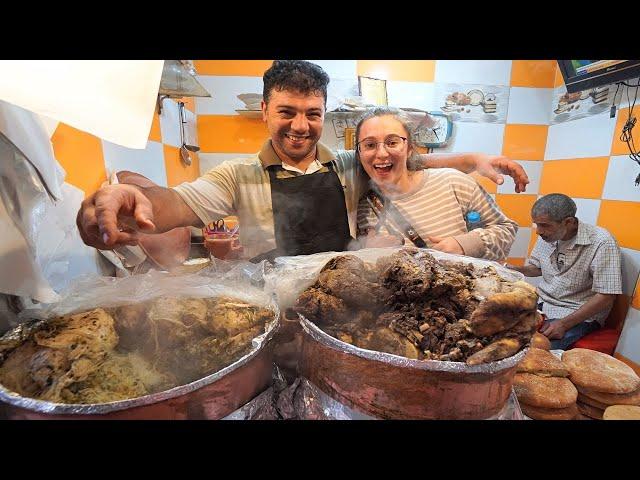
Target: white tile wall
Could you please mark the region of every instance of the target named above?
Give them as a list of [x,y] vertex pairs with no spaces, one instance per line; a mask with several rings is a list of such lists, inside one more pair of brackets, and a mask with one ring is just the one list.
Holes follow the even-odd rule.
[[436,150],[436,152],[480,152],[495,155],[500,155],[502,150],[505,124],[499,124],[479,123],[463,122],[454,122],[452,137],[446,147]]
[[527,257],[530,238],[532,232],[532,228],[526,227],[520,227],[517,231],[516,236],[509,253],[508,257]]
[[549,88],[533,88],[511,87],[509,97],[509,107],[507,117],[507,123],[516,124],[548,124],[550,119],[549,110],[549,106],[552,100],[553,89]]
[[329,111],[335,110],[344,100],[346,98],[354,97],[358,95],[358,86],[357,79],[353,78],[346,79],[342,78],[331,78],[330,82],[327,88],[327,101],[326,110]]
[[640,311],[634,308],[629,308],[623,329],[617,346],[616,351],[635,363],[640,363]]
[[622,269],[623,293],[627,295],[632,295],[640,272],[640,251],[627,248],[621,247],[622,261]]
[[[539,190],[540,181],[543,164],[543,161],[530,161],[516,160],[516,162],[522,166],[526,172],[530,182],[528,185],[525,193],[530,194],[537,194]],[[512,178],[508,175],[504,175],[504,182],[502,185],[498,185],[497,190],[498,193],[515,193],[515,184]]]
[[262,77],[228,76],[197,76],[198,80],[211,95],[211,97],[195,98],[196,113],[199,115],[212,114],[231,115],[236,113],[235,109],[244,109],[245,105],[241,100],[237,98],[237,94],[248,93],[262,94],[263,90],[263,84]]
[[163,146],[160,142],[149,141],[145,150],[131,149],[102,140],[102,144],[105,163],[108,175],[115,171],[126,170],[142,174],[160,186],[167,186],[166,173],[164,158]]
[[432,111],[439,110],[434,97],[434,84],[425,82],[388,81],[387,86],[388,101],[390,106],[397,107],[406,107],[417,108],[428,111]]
[[597,225],[597,219],[599,214],[599,210],[601,202],[599,199],[592,199],[572,198],[576,204],[577,208],[577,216],[580,220],[593,225]]
[[200,176],[204,174],[209,170],[227,160],[233,159],[241,157],[250,157],[254,154],[240,153],[199,153]]
[[611,156],[604,187],[602,198],[611,200],[632,201],[640,202],[640,187],[635,185],[635,180],[640,172],[640,166],[626,155],[621,156]]
[[510,85],[510,81],[512,60],[439,60],[436,62],[435,75],[435,82],[494,85]]
[[57,127],[60,122],[47,116],[35,114],[42,122],[47,133],[50,139],[54,133]]
[[184,125],[185,143],[192,145],[199,146],[198,142],[197,129],[197,115],[185,107],[184,112],[185,121],[188,122]]
[[160,117],[160,124],[162,143],[176,147],[181,147],[180,136],[180,121],[179,108],[177,102],[171,99],[164,99]]
[[610,154],[616,119],[609,118],[609,114],[605,113],[568,122],[549,126],[545,155],[545,160],[556,159],[566,159],[607,156]]

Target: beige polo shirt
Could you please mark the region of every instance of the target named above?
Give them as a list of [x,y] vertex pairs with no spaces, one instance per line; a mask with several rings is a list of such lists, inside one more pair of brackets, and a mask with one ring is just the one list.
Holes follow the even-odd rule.
[[[539,298],[544,302],[543,311],[551,319],[563,318],[577,310],[597,293],[612,294],[622,294],[621,263],[621,253],[616,241],[608,231],[600,227],[580,222],[576,236],[568,241],[548,243],[539,237],[527,262],[542,270],[542,280],[537,287]],[[597,321],[603,325],[609,311],[603,311],[586,321]]]
[[[228,160],[210,170],[195,181],[184,183],[173,188],[196,214],[205,225],[213,221],[232,215],[237,216],[240,224],[240,241],[245,250],[244,254],[248,259],[276,248],[274,230],[270,180],[267,167],[278,164],[277,177],[292,177],[304,174],[294,169],[282,167],[282,163],[272,146],[271,140],[267,140],[260,151],[255,156]],[[361,169],[356,168],[355,151],[339,151],[335,154],[323,144],[317,143],[317,159],[323,166],[316,172],[326,172],[328,162],[333,162],[334,168],[344,189],[350,232],[354,239],[356,234],[356,219],[358,199],[366,191],[367,180]],[[305,173],[312,175],[317,171],[309,173],[312,169]],[[329,216],[335,212],[326,212]]]

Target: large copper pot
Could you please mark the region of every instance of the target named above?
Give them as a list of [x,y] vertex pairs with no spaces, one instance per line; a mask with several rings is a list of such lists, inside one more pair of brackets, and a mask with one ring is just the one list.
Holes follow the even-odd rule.
[[215,373],[186,385],[176,387],[169,390],[128,400],[97,404],[60,404],[23,397],[0,386],[0,407],[8,419],[159,419],[174,420],[221,419],[245,404],[267,388],[271,384],[273,364],[273,342],[270,341],[277,330],[278,322],[274,321],[268,327],[266,333],[262,335],[249,353],[234,363]]
[[301,359],[301,374],[329,396],[350,407],[377,418],[388,419],[486,419],[494,416],[502,410],[510,395],[517,365],[527,352],[524,350],[509,358],[483,365],[469,366],[461,362],[427,361],[414,360],[390,354],[362,349],[340,341],[324,332],[313,323],[301,316],[300,321],[304,331]]

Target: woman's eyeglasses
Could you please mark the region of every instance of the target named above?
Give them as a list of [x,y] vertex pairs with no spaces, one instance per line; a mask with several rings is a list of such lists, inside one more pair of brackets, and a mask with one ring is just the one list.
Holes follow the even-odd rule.
[[377,142],[373,139],[365,139],[359,142],[356,146],[357,151],[365,154],[369,154],[377,151],[378,144],[383,144],[388,153],[396,153],[401,151],[407,138],[395,135],[387,137],[383,142]]

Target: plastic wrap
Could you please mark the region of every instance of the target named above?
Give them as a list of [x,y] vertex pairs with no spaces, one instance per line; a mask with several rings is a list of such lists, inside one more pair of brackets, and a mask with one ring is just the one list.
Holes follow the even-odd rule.
[[[390,256],[404,247],[391,247],[387,248],[370,248],[345,252],[324,252],[311,255],[276,257],[274,269],[263,269],[265,292],[276,295],[280,308],[284,310],[294,304],[298,296],[307,288],[314,283],[322,267],[332,258],[342,255],[354,255],[368,263],[375,263],[379,258]],[[449,260],[472,264],[480,268],[490,266],[494,267],[499,275],[506,280],[511,281],[523,280],[524,276],[520,273],[506,268],[497,262],[459,255],[450,254],[430,249],[423,249],[439,260]]]
[[49,402],[20,396],[0,385],[0,400],[14,406],[38,412],[58,414],[104,414],[115,411],[151,404],[187,394],[217,381],[245,365],[257,356],[274,335],[279,324],[279,309],[271,297],[260,290],[246,284],[219,281],[214,283],[210,277],[195,274],[178,276],[152,270],[146,274],[123,278],[101,277],[94,276],[81,278],[61,294],[61,302],[43,306],[43,308],[25,310],[19,316],[25,321],[0,338],[0,355],[11,350],[32,332],[40,327],[47,319],[55,316],[71,314],[101,307],[105,308],[138,303],[164,296],[182,296],[202,298],[229,296],[270,309],[274,312],[273,319],[265,328],[265,332],[252,340],[252,348],[248,353],[233,363],[216,372],[185,385],[178,386],[168,390],[131,399],[99,404],[65,404]]

